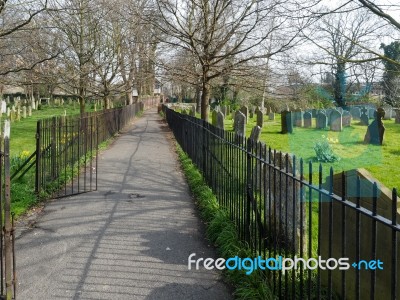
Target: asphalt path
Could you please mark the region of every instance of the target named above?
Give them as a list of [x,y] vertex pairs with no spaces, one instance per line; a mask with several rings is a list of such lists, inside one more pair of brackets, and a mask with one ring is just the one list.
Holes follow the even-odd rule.
[[188,256],[193,252],[198,257],[216,257],[215,251],[205,239],[204,227],[199,218],[192,198],[176,157],[172,138],[167,126],[154,110],[150,110],[128,127],[107,150],[100,153],[98,169],[98,191],[50,201],[46,204],[41,214],[36,216],[18,230],[16,245],[18,285],[17,299],[171,299],[232,299],[231,290],[222,280],[220,270],[188,270]]

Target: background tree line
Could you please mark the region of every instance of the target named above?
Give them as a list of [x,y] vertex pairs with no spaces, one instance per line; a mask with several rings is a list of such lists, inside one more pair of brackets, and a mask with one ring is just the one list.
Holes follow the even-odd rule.
[[122,96],[126,104],[132,103],[134,91],[141,95],[153,95],[155,80],[160,80],[169,95],[196,101],[204,119],[208,118],[208,107],[212,98],[233,104],[245,102],[263,107],[266,101],[289,99],[298,106],[335,104],[343,106],[357,98],[367,99],[373,86],[381,85],[384,95],[381,100],[396,106],[399,104],[399,45],[395,40],[399,37],[400,26],[396,12],[399,6],[365,0],[341,1],[327,7],[321,0],[245,0],[136,0],[132,1],[114,0],[67,0],[63,1],[47,0],[2,0],[0,4],[0,85],[12,84],[25,86],[30,98],[52,95],[55,89],[61,89],[79,99],[82,113],[85,109],[85,99],[102,99],[105,108],[110,108],[110,99]]

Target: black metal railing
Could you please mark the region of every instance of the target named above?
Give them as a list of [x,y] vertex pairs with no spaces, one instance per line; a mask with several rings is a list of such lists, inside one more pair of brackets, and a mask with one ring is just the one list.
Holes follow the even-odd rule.
[[400,228],[397,218],[399,213],[397,192],[394,188],[386,200],[383,188],[375,183],[371,183],[357,175],[352,177],[347,173],[334,174],[332,167],[325,179],[321,163],[315,171],[311,162],[307,163],[291,155],[273,150],[261,142],[256,143],[239,135],[217,128],[202,120],[175,112],[164,105],[166,119],[180,146],[185,151],[202,173],[205,180],[215,193],[221,207],[227,211],[231,219],[236,224],[239,238],[247,244],[255,257],[282,259],[289,264],[288,258],[297,259],[299,268],[283,271],[265,270],[264,274],[275,294],[282,299],[318,299],[322,298],[353,299],[394,299],[400,296],[400,285],[397,281],[400,264],[400,254],[398,250],[398,236]]
[[37,121],[36,140],[36,150],[11,176],[12,180],[22,179],[31,168],[35,166],[35,192],[42,197],[60,197],[92,191],[97,189],[97,179],[98,161],[97,157],[98,145],[112,137],[135,118],[137,114],[145,109],[157,106],[159,98],[149,98],[137,103],[119,108],[111,109],[70,117],[60,116]]

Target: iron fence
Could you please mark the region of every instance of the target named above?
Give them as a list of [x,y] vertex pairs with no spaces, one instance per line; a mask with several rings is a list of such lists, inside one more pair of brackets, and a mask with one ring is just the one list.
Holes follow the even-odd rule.
[[119,108],[105,110],[97,112],[86,113],[82,115],[69,117],[61,116],[37,121],[36,140],[36,150],[11,176],[12,180],[22,178],[31,168],[35,167],[35,192],[43,197],[60,197],[97,190],[98,150],[98,145],[116,134],[133,119],[139,112],[154,106],[160,101],[156,98],[149,98],[140,102]]
[[[266,280],[280,299],[365,299],[396,299],[400,294],[400,285],[397,280],[400,266],[400,254],[398,250],[398,236],[400,228],[397,218],[399,213],[397,192],[394,188],[386,200],[383,188],[357,175],[353,176],[349,173],[334,174],[332,167],[325,178],[321,163],[315,171],[312,162],[306,163],[294,156],[276,151],[263,144],[215,127],[205,121],[175,112],[164,105],[166,119],[179,144],[202,173],[205,180],[215,193],[220,206],[228,212],[238,231],[239,238],[247,244],[255,257],[261,256],[270,263],[264,272]],[[286,263],[293,263],[293,268],[283,271],[281,266]]]

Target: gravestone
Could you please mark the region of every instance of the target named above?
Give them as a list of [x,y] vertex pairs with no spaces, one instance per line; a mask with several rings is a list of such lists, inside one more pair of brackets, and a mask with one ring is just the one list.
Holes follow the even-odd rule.
[[219,113],[215,110],[213,110],[212,115],[212,125],[217,127],[217,113]]
[[368,115],[369,119],[374,119],[375,111],[375,109],[369,108],[368,109]]
[[250,135],[250,139],[255,143],[257,143],[259,140],[260,135],[261,131],[261,127],[258,126],[254,126],[252,130]]
[[235,115],[234,122],[234,128],[235,134],[241,136],[239,137],[243,137],[245,136],[246,124],[246,117],[241,111],[237,111]]
[[[268,171],[268,165],[264,165],[263,175],[262,182],[267,183],[261,185],[262,190],[264,187],[269,190],[262,191],[262,194],[270,194],[271,198],[271,204],[265,206],[267,216],[274,216],[279,223],[285,230],[278,232],[271,229],[272,234],[277,236],[273,237],[281,242],[282,247],[287,247],[288,250],[295,249],[298,253],[302,247],[303,252],[307,244],[303,238],[303,244],[301,244],[300,234],[304,236],[306,227],[302,224],[306,224],[305,205],[302,204],[305,194],[301,190],[300,183],[288,176],[274,176],[274,172]],[[283,170],[292,175],[294,170],[293,158],[289,154],[279,153],[273,154],[268,158],[276,168]],[[268,221],[266,224],[268,230],[268,226],[275,226]]]
[[322,111],[321,111],[317,114],[316,123],[316,128],[319,129],[324,129],[328,126],[328,122],[326,114]]
[[364,107],[361,110],[360,124],[366,126],[370,125],[369,124],[369,117],[367,113],[368,113],[368,109]]
[[32,107],[30,106],[28,106],[28,116],[31,117],[32,115]]
[[395,112],[395,122],[396,124],[400,124],[400,109],[396,109]]
[[219,129],[224,129],[224,114],[220,111],[218,111],[217,114],[217,118],[216,127],[221,128]]
[[382,145],[385,129],[382,119],[384,117],[385,113],[384,109],[380,108],[379,107],[375,114],[375,120],[371,122],[372,123],[368,126],[366,134],[365,133],[364,143],[369,144]]
[[271,112],[268,114],[269,120],[275,120],[275,113]]
[[293,113],[294,115],[294,126],[298,127],[302,127],[303,125],[303,112],[299,110],[298,110]]
[[240,110],[244,115],[246,119],[246,121],[245,119],[246,123],[248,122],[249,112],[249,110],[247,106],[242,106],[240,109]]
[[352,117],[349,111],[344,110],[342,115],[342,119],[343,125],[344,127],[348,127],[352,125],[351,124]]
[[10,107],[7,107],[7,117],[10,118],[11,116],[11,111]]
[[330,126],[330,130],[333,131],[338,132],[342,131],[342,115],[339,111],[335,110],[334,109],[331,113],[330,117],[331,119]]
[[303,117],[304,123],[304,128],[310,128],[312,125],[312,113],[310,112],[305,112]]
[[282,129],[281,133],[283,134],[292,133],[293,131],[293,119],[292,112],[284,110],[281,114],[281,129]]
[[359,121],[361,116],[361,112],[360,108],[356,107],[352,107],[350,110],[350,112],[352,116],[352,117],[355,121]]
[[196,115],[196,106],[194,105],[192,105],[189,112],[190,116],[195,117]]
[[258,125],[261,129],[263,126],[264,116],[262,112],[259,109],[256,113],[257,117],[257,127]]
[[7,111],[7,104],[3,99],[1,102],[1,113],[6,113]]
[[225,106],[221,106],[221,111],[225,117],[227,114],[227,106],[223,105]]
[[392,108],[390,107],[384,107],[385,114],[383,119],[386,120],[391,120],[392,118]]
[[21,112],[19,108],[18,107],[15,111],[15,120],[20,121],[21,117]]
[[27,117],[26,110],[26,106],[23,106],[22,109],[22,118],[26,118]]

